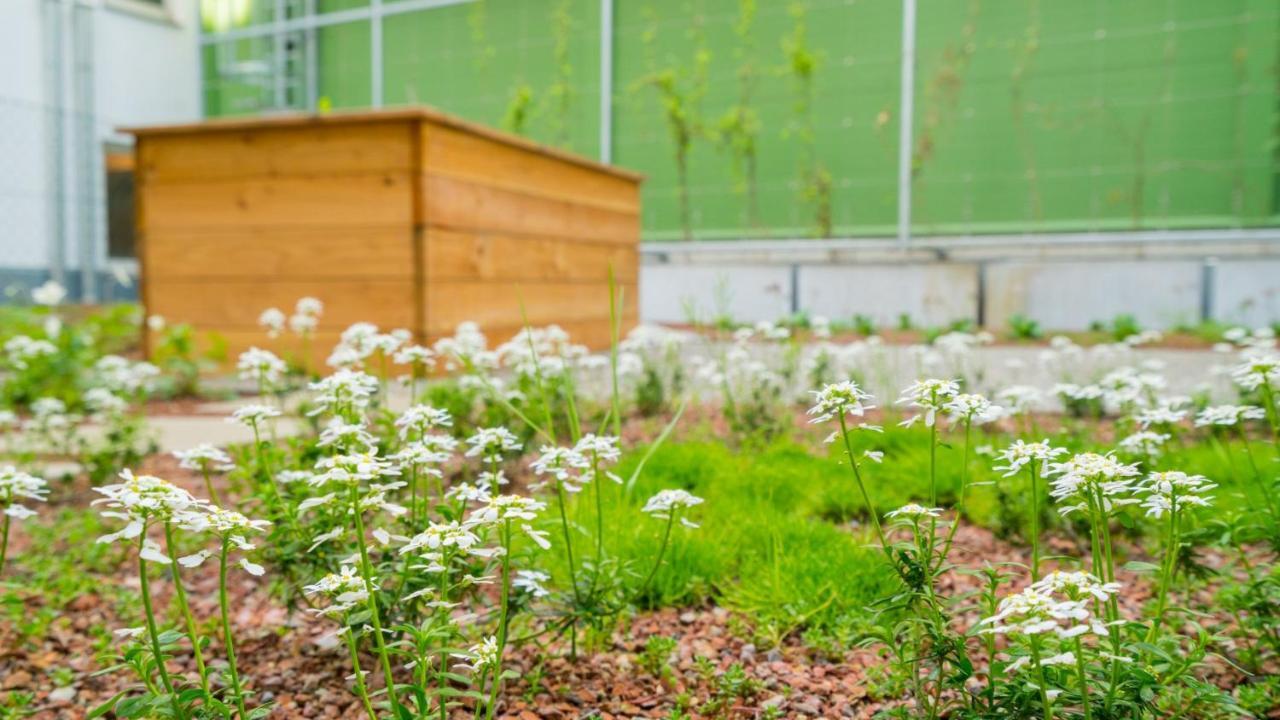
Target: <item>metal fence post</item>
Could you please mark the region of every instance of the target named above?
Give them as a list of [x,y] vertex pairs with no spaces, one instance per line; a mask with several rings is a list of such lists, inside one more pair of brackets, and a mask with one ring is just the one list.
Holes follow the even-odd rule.
[[899,145],[898,170],[898,220],[897,237],[899,246],[905,251],[911,242],[911,198],[914,85],[916,18],[916,0],[903,0],[902,33],[902,50],[900,74]]
[[601,162],[612,163],[613,88],[613,66],[614,56],[613,29],[613,17],[614,5],[613,0],[600,0],[600,59],[599,152]]

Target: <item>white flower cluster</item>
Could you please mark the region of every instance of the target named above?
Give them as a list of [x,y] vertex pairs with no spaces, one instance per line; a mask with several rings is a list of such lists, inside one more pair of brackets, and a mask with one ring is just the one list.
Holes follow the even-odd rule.
[[1136,465],[1122,463],[1110,455],[1087,452],[1075,455],[1064,462],[1050,464],[1046,475],[1052,477],[1050,495],[1060,503],[1072,503],[1058,508],[1062,515],[1085,510],[1092,506],[1109,515],[1116,507],[1139,502],[1132,497],[1134,489],[1134,478],[1140,474]]
[[17,470],[14,466],[0,467],[0,513],[10,518],[21,520],[36,514],[22,502],[28,501],[47,502],[48,489],[47,484],[42,478]]
[[[704,499],[694,495],[683,489],[665,489],[650,497],[641,511],[657,519],[668,520],[673,517],[673,513],[677,515],[683,510],[687,510],[703,503]],[[689,528],[698,528],[697,524],[691,521],[686,517],[680,516],[680,523]]]

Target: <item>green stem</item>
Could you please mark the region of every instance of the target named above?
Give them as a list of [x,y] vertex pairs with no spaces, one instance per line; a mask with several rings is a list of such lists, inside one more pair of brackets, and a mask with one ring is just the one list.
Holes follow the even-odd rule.
[[186,718],[189,716],[182,709],[166,666],[159,639],[159,633],[156,626],[150,591],[146,560],[142,558],[141,554],[146,538],[147,527],[145,523],[138,537],[138,556],[140,579],[140,589],[148,633],[151,643],[156,666],[164,688],[169,697],[176,718]]
[[647,576],[636,594],[637,599],[642,597],[656,575],[660,567],[668,545],[671,533],[675,520],[678,511],[673,507],[669,514],[660,549],[653,567]]
[[1031,636],[1031,651],[1032,657],[1037,669],[1039,682],[1038,683],[1043,706],[1043,712],[1045,720],[1053,720],[1053,716],[1052,701],[1049,695],[1047,677],[1043,666],[1041,662],[1041,657],[1039,639],[1035,636]]
[[1092,713],[1088,687],[1088,682],[1083,654],[1083,645],[1080,637],[1078,635],[1075,640],[1075,649],[1077,672],[1080,685],[1081,699],[1085,720],[1092,720]]
[[370,720],[378,720],[377,715],[372,706],[364,679],[364,673],[361,668],[354,632],[350,626],[348,618],[344,612],[343,619],[344,628],[343,633],[346,639],[349,652],[354,671],[357,693]]
[[965,421],[964,443],[959,500],[955,510],[955,515],[953,524],[947,535],[943,548],[938,557],[937,565],[933,572],[940,570],[945,563],[947,558],[962,517],[967,494],[969,462],[970,457],[972,418],[968,416]]
[[229,537],[222,538],[219,567],[219,605],[225,645],[227,655],[229,676],[241,720],[246,720],[247,712],[244,702],[242,686],[238,672],[232,631],[229,616],[229,606],[227,588],[228,556],[229,550]]
[[378,651],[384,675],[385,684],[394,716],[399,718],[401,711],[395,688],[394,678],[382,628],[377,598],[377,592],[372,579],[372,570],[367,547],[358,486],[352,484],[351,491],[352,510],[356,527],[356,540],[359,551],[361,571],[365,586],[375,637],[375,644]]
[[[447,696],[444,692],[448,684],[447,673],[448,651],[442,648],[439,657],[437,671],[438,711],[440,720],[447,720],[448,708]],[[446,548],[442,553],[441,564],[443,568],[440,573],[439,604],[447,618],[447,598],[449,587],[448,567],[451,561],[450,553]]]
[[1145,642],[1149,643],[1153,641],[1163,620],[1167,604],[1167,598],[1175,571],[1178,551],[1178,517],[1177,496],[1176,491],[1172,493],[1166,541],[1165,556],[1158,588],[1156,610]]
[[1031,504],[1031,535],[1032,557],[1032,577],[1034,582],[1040,580],[1040,530],[1039,526],[1040,518],[1038,476],[1036,461],[1033,460],[1029,465]]
[[1260,489],[1273,521],[1280,520],[1274,498],[1269,484],[1262,474],[1256,462],[1248,436],[1243,424],[1238,424],[1239,430],[1246,456],[1255,479]]
[[489,720],[493,720],[502,676],[501,669],[503,656],[507,641],[509,616],[510,579],[511,568],[510,563],[512,533],[510,520],[505,520],[502,533],[503,547],[501,610],[499,622],[497,664],[493,671],[494,675],[488,703],[486,707],[486,716]]
[[866,507],[878,539],[885,553],[892,559],[892,552],[884,534],[876,509],[872,504],[860,473],[859,467],[855,457],[844,413],[839,414],[839,422],[847,456],[857,485]]
[[0,526],[0,575],[2,575],[6,560],[11,520],[10,516],[6,514],[3,518],[2,526]]
[[591,585],[589,596],[594,597],[597,584],[601,571],[604,550],[603,545],[603,512],[601,487],[603,478],[599,471],[599,461],[598,456],[594,456],[592,481],[595,504],[596,518],[596,543],[595,566],[592,574]]
[[183,615],[192,647],[202,690],[205,696],[206,705],[212,705],[213,700],[208,677],[208,672],[204,661],[200,638],[196,626],[195,620],[190,608],[185,589],[180,576],[180,566],[176,559],[178,554],[173,537],[171,522],[167,521],[163,524],[166,543],[166,549],[170,556],[170,563],[175,589],[175,596],[180,610]]
[[556,484],[558,499],[559,511],[563,533],[565,538],[565,544],[571,583],[573,587],[575,598],[580,599],[574,558],[566,508],[567,500],[563,485],[558,480]]
[[208,466],[208,461],[206,460],[200,463],[204,483],[206,490],[214,504],[221,507],[222,503],[212,483]]

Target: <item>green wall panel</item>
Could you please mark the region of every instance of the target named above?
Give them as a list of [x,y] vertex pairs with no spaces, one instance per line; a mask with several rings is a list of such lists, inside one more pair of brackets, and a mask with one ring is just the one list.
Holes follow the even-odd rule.
[[[1270,0],[919,0],[913,158],[914,231],[921,234],[1261,226],[1280,222],[1277,149],[1280,132],[1280,4]],[[896,221],[901,0],[758,0],[749,34],[737,32],[740,0],[615,0],[613,161],[645,173],[643,223],[648,239],[683,237],[675,152],[661,95],[650,81],[670,71],[696,132],[688,154],[688,197],[694,237],[792,237],[812,235],[821,223],[800,179],[806,155],[805,126],[811,127],[813,155],[830,176],[830,231],[841,236],[892,235]],[[384,18],[384,100],[387,105],[424,103],[499,128],[519,113],[521,134],[595,157],[599,140],[599,0],[476,0]],[[325,102],[336,109],[370,104],[370,26],[362,21],[317,29],[317,86]],[[206,48],[205,97],[210,116],[265,110],[260,80],[222,72],[270,48],[270,42],[236,41],[228,51],[243,61],[213,66]],[[741,71],[754,70],[750,109],[758,121],[754,219],[734,157],[715,132],[740,95]],[[806,48],[815,60],[809,120],[797,120],[797,86],[786,51],[799,17],[803,18]],[[319,0],[320,13],[365,7],[369,0]]]

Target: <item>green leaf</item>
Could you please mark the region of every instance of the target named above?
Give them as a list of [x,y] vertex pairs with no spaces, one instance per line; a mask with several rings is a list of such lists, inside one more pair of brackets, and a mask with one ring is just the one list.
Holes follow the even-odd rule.
[[86,717],[86,720],[91,720],[102,716],[111,711],[113,707],[128,691],[121,691],[103,703],[92,709]]

